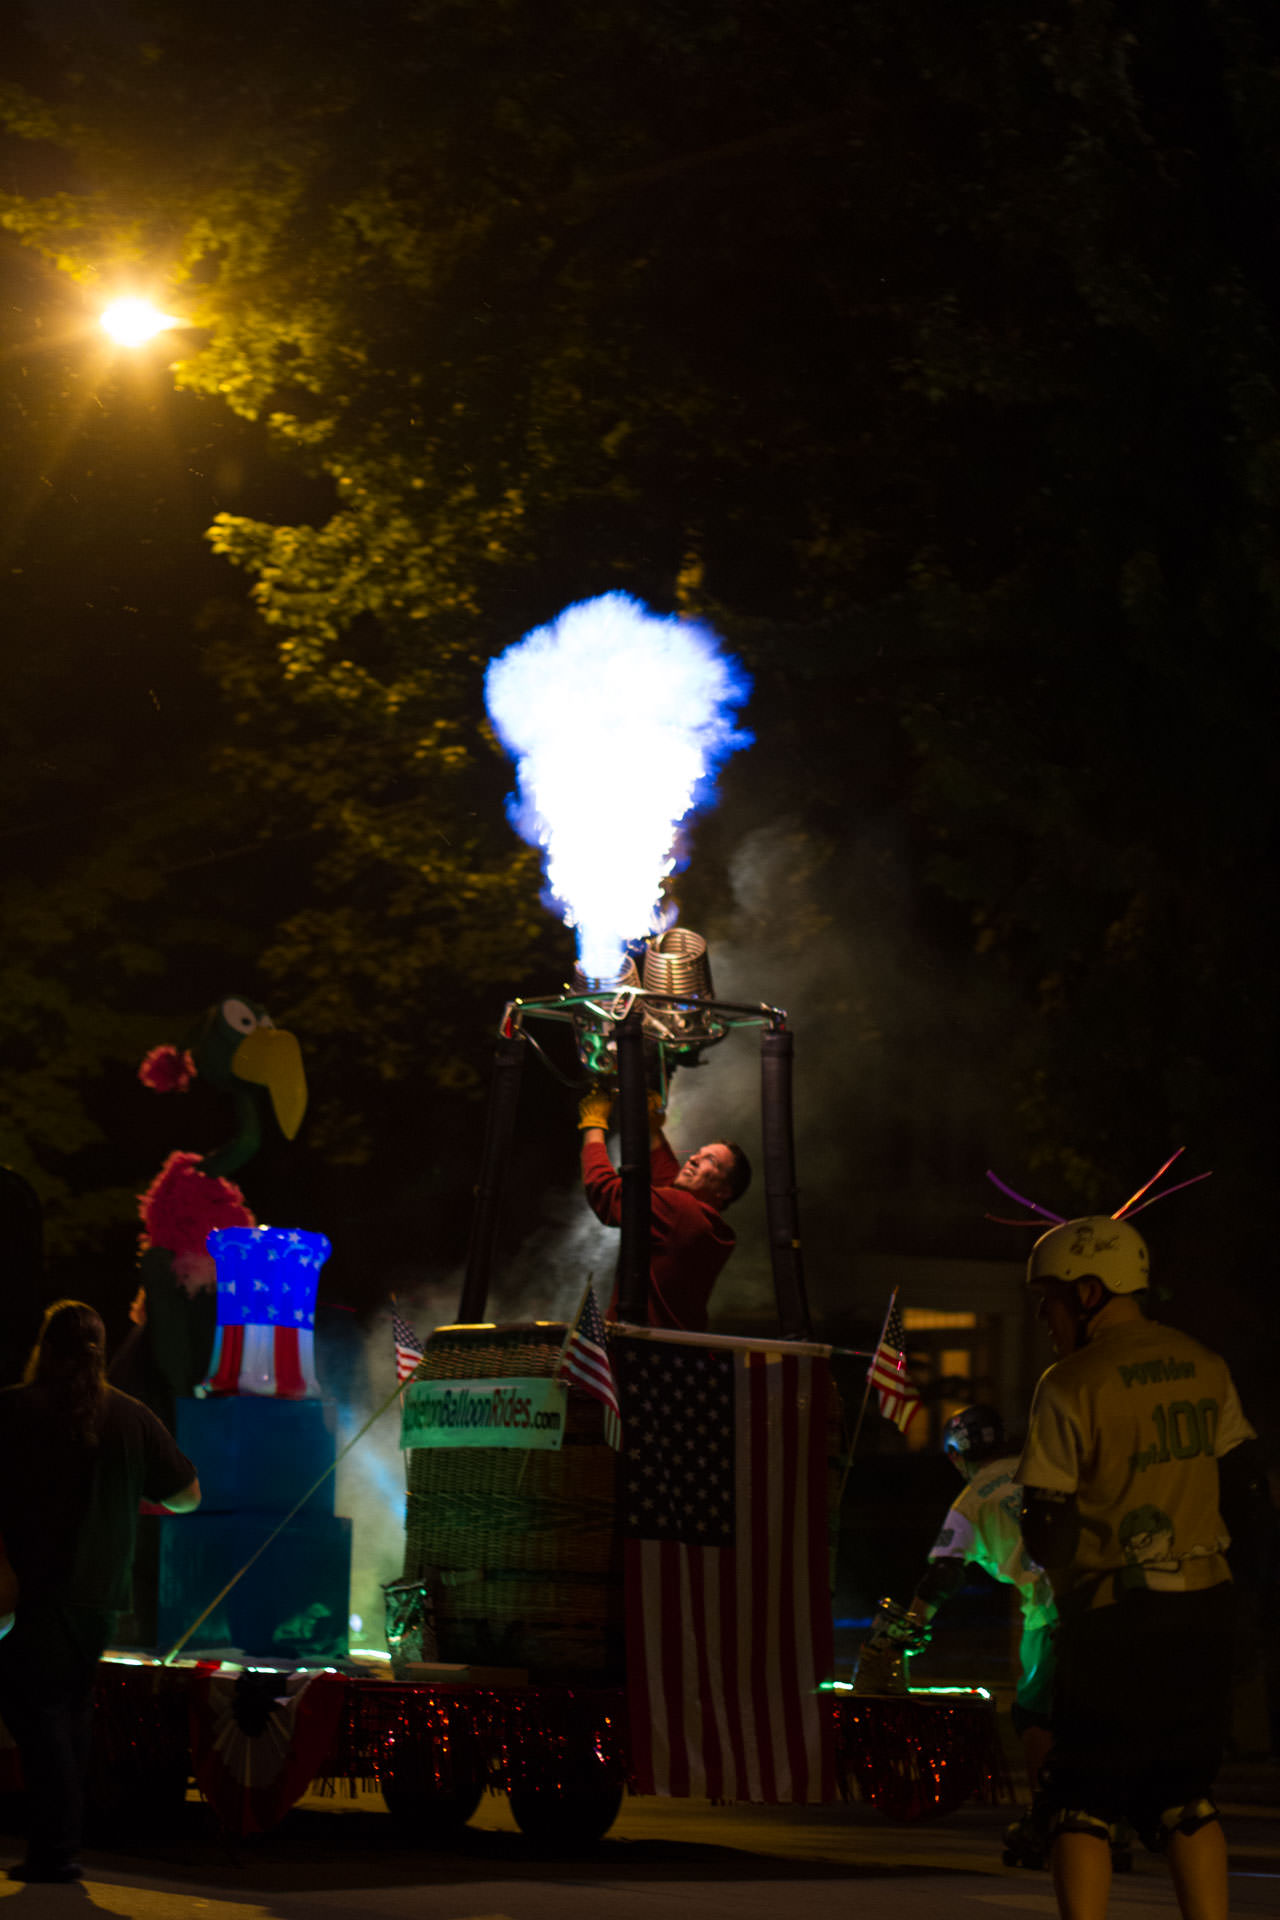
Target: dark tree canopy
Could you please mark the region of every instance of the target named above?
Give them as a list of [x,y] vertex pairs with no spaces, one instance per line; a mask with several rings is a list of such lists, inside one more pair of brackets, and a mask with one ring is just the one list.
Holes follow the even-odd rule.
[[[1070,7],[747,3],[466,7],[437,0],[220,6],[151,0],[135,32],[71,64],[48,53],[5,99],[15,140],[71,161],[54,194],[16,174],[3,216],[13,231],[100,288],[136,270],[200,326],[175,378],[211,418],[229,409],[299,475],[299,506],[217,511],[210,542],[251,583],[254,612],[215,619],[201,666],[221,704],[210,736],[192,735],[253,832],[293,850],[244,933],[344,1095],[322,1108],[315,1146],[338,1162],[391,1151],[374,1107],[377,1089],[476,1087],[488,1009],[565,958],[537,902],[535,865],[501,821],[506,774],[478,717],[483,661],[568,600],[616,586],[711,617],[757,674],[757,750],[702,835],[685,894],[704,921],[743,919],[720,884],[735,839],[786,825],[825,905],[824,937],[858,954],[876,900],[915,955],[937,955],[938,1009],[895,1011],[890,966],[846,1021],[847,1077],[823,1123],[847,1129],[865,1235],[955,1235],[957,1193],[982,1165],[983,1144],[923,1146],[922,1108],[953,1072],[989,1080],[969,1119],[1004,1111],[1005,1138],[1065,1206],[1100,1206],[1186,1136],[1244,1214],[1274,1163],[1276,778],[1269,737],[1276,692],[1280,430],[1276,231],[1280,24],[1262,0]],[[935,1218],[919,1207],[921,1154],[947,1202]]]

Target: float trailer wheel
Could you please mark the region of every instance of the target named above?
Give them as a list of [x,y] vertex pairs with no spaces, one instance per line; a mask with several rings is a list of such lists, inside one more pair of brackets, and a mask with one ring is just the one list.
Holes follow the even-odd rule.
[[427,1845],[447,1848],[456,1845],[482,1798],[483,1788],[479,1783],[443,1792],[432,1783],[416,1780],[406,1772],[382,1780],[381,1789],[390,1817],[406,1838]]
[[526,1838],[540,1849],[581,1853],[595,1847],[614,1824],[622,1802],[623,1786],[611,1785],[593,1789],[571,1790],[526,1785],[507,1790],[512,1814]]

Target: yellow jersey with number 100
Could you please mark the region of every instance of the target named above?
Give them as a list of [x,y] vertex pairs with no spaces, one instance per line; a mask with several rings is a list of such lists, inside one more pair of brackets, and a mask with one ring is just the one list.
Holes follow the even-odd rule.
[[1133,1586],[1160,1591],[1189,1591],[1231,1579],[1224,1553],[1230,1542],[1219,1511],[1217,1460],[1252,1435],[1225,1361],[1190,1336],[1151,1320],[1137,1320],[1102,1329],[1085,1347],[1048,1369],[1035,1390],[1027,1441],[1015,1475],[1023,1486],[1075,1494],[1081,1523],[1078,1550],[1070,1567],[1053,1576],[1057,1596],[1092,1589],[1093,1604],[1105,1604]]

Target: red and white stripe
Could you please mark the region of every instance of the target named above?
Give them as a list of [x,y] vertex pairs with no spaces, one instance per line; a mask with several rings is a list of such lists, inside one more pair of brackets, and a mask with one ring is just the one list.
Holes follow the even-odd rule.
[[881,1414],[905,1432],[922,1403],[907,1368],[903,1325],[894,1289],[884,1326],[869,1372],[869,1385],[875,1389]]
[[592,1287],[588,1282],[576,1320],[567,1335],[557,1372],[557,1378],[574,1380],[589,1394],[602,1403],[604,1436],[608,1445],[616,1450],[622,1446],[622,1425],[616,1385],[607,1347],[604,1323]]
[[218,1328],[205,1391],[214,1394],[242,1394],[293,1399],[321,1397],[314,1361],[314,1334],[310,1328],[261,1325],[233,1325]]
[[831,1724],[820,1708],[817,1687],[832,1671],[832,1624],[828,1565],[826,1475],[827,1363],[809,1357],[758,1351],[735,1356],[735,1546],[706,1548],[659,1540],[628,1539],[628,1657],[633,1763],[637,1791],[655,1794],[733,1799],[761,1803],[815,1803],[835,1798]]

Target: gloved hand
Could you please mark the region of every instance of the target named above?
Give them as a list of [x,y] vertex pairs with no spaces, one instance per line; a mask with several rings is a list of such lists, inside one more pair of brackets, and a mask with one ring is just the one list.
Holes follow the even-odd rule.
[[608,1131],[613,1103],[612,1090],[604,1086],[595,1086],[580,1100],[578,1112],[578,1126],[580,1130],[599,1128]]
[[884,1599],[873,1621],[870,1642],[873,1646],[887,1647],[892,1646],[907,1652],[919,1651],[927,1644],[931,1636],[931,1629],[928,1623],[912,1617],[906,1610],[891,1599]]
[[664,1124],[666,1109],[664,1099],[658,1091],[652,1089],[647,1096],[647,1103],[649,1124],[651,1132],[660,1132]]

